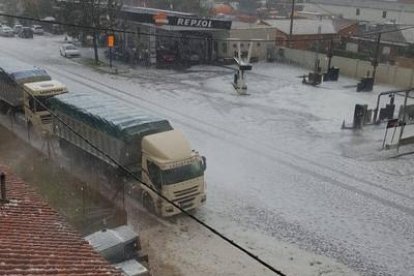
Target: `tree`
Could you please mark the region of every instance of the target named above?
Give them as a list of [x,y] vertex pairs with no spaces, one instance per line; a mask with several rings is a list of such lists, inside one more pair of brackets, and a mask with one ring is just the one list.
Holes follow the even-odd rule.
[[38,5],[39,15],[41,18],[54,15],[54,5],[52,0],[37,0]]
[[199,0],[155,0],[151,3],[154,8],[165,9],[170,9],[178,11],[196,13],[206,12],[206,9],[201,9],[201,4]]
[[53,15],[54,12],[53,8],[53,4],[52,0],[24,0],[26,1],[21,1],[20,0],[23,11],[23,15],[28,17],[39,18],[44,18],[44,17]]
[[80,35],[83,43],[85,43],[88,36],[92,36],[95,63],[99,63],[98,46],[98,37],[101,32],[99,29],[106,28],[113,28],[117,25],[118,15],[123,3],[123,0],[84,0],[80,1],[65,1],[60,4],[60,14],[62,22],[89,27],[82,30],[76,29],[72,27],[66,28],[66,30],[69,34],[76,35],[74,34]]
[[[5,13],[14,15],[18,14],[19,6],[19,5],[18,1],[8,0],[10,1],[4,1],[3,6]],[[6,17],[5,19],[8,25],[13,25],[15,20],[15,19],[10,17]]]
[[260,5],[256,2],[258,1],[250,0],[240,0],[239,3],[239,9],[244,12],[249,13],[254,13],[259,6]]

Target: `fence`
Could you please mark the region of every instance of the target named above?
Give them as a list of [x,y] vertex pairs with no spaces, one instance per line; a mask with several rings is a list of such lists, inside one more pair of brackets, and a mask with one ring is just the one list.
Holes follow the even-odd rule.
[[[406,68],[395,65],[385,64],[380,63],[377,68],[376,77],[376,82],[379,83],[387,84],[402,88],[409,88],[414,87],[414,68]],[[372,73],[373,68],[370,62],[356,59],[334,56],[332,60],[332,65],[339,68],[342,75],[358,79],[366,76],[368,71]],[[313,69],[316,56],[317,56],[321,62],[320,65],[323,71],[325,71],[327,66],[327,58],[325,54],[317,54],[314,52],[287,48],[283,48],[283,60],[303,66],[310,69]],[[280,51],[276,51],[280,54]]]

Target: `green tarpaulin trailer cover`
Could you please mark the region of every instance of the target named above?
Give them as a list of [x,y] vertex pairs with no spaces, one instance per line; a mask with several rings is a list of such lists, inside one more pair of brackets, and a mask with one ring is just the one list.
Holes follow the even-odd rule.
[[49,107],[56,112],[61,113],[86,124],[111,136],[117,138],[126,142],[134,140],[138,137],[141,138],[147,135],[171,130],[173,129],[168,121],[157,117],[139,108],[111,97],[97,94],[85,93],[67,93],[49,99],[48,102]]
[[27,64],[18,60],[8,57],[0,56],[0,65],[1,71],[8,75],[12,79],[18,84],[22,84],[30,82],[46,81],[51,80],[51,78],[46,71],[33,65]]

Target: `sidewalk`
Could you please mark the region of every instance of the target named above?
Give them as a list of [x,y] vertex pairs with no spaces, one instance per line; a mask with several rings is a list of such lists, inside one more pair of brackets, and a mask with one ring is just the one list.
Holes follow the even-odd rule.
[[101,48],[103,47],[98,48],[99,64],[95,64],[94,47],[78,47],[81,54],[81,58],[77,60],[83,64],[91,67],[96,70],[112,74],[125,74],[129,72],[132,67],[120,61],[114,60],[112,62],[112,67],[110,67],[110,62],[108,58],[106,58],[105,53],[106,48]]

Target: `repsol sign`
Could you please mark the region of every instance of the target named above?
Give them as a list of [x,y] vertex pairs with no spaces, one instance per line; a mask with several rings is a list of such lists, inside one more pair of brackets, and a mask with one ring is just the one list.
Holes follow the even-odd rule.
[[197,27],[208,28],[212,28],[212,20],[200,19],[181,18],[177,18],[177,26]]
[[131,10],[124,8],[120,13],[120,18],[133,22],[148,23],[160,26],[163,25],[180,26],[196,28],[213,29],[231,29],[232,22],[225,20],[219,20],[204,18],[200,18],[184,17],[176,15],[172,15],[165,11],[154,14],[147,12],[139,12]]
[[173,16],[169,17],[170,21],[170,25],[189,27],[196,28],[204,28],[208,29],[212,28],[217,29],[230,29],[231,27],[231,21],[216,20],[206,19],[192,18],[180,17],[176,17]]

